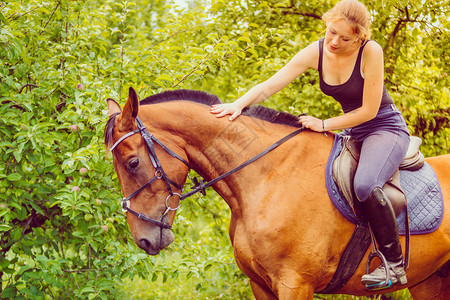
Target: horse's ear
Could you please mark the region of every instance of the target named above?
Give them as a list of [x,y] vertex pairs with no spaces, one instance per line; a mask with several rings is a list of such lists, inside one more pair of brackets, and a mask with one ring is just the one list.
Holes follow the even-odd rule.
[[139,102],[138,97],[135,91],[131,86],[129,89],[129,95],[121,116],[121,120],[119,129],[122,131],[129,131],[134,129],[135,124],[135,120],[138,114],[139,106]]
[[107,101],[108,109],[108,117],[110,117],[114,114],[119,113],[121,113],[121,109],[119,104],[113,99],[111,98],[109,98],[105,101]]

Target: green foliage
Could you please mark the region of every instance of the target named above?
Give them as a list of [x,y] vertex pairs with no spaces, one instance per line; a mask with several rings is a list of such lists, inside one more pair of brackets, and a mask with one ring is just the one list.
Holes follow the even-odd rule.
[[[175,243],[157,257],[148,257],[134,245],[124,217],[119,211],[120,188],[110,160],[105,152],[102,138],[106,115],[104,98],[111,97],[123,102],[129,86],[134,86],[142,97],[166,90],[181,88],[198,89],[217,94],[224,101],[232,101],[253,85],[266,79],[280,68],[300,49],[323,35],[324,29],[320,16],[336,1],[223,1],[189,0],[189,8],[174,5],[171,1],[153,0],[122,1],[102,0],[59,0],[47,1],[26,0],[0,2],[0,243],[0,292],[1,298],[148,298],[227,298],[231,295],[245,299],[252,298],[248,280],[235,265],[227,232],[230,209],[211,190],[205,197],[186,200],[174,223]],[[423,152],[428,156],[448,153],[450,104],[448,73],[448,42],[449,18],[444,0],[384,1],[366,2],[374,16],[373,37],[385,48],[386,82],[396,103],[405,115],[411,132],[425,139]],[[270,107],[294,113],[306,112],[317,117],[330,117],[341,113],[337,103],[320,92],[316,72],[308,72],[264,104]],[[135,289],[142,282],[146,289]]]
[[4,19],[0,37],[0,86],[1,118],[0,123],[1,139],[0,189],[1,223],[0,230],[1,250],[0,289],[2,298],[43,298],[47,296],[59,298],[107,298],[119,279],[144,271],[149,263],[145,254],[137,252],[130,240],[126,221],[118,211],[121,194],[111,163],[106,160],[102,136],[105,119],[103,99],[115,88],[104,83],[104,79],[117,70],[110,67],[117,56],[109,54],[114,42],[105,42],[111,35],[104,30],[110,11],[108,4],[95,1],[22,1],[1,4]]

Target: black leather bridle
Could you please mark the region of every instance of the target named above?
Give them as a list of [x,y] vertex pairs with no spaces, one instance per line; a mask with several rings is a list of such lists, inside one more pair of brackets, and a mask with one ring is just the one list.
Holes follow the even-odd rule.
[[[173,186],[180,190],[184,189],[176,183],[169,179],[162,166],[156,154],[154,142],[161,146],[168,154],[184,163],[190,169],[189,163],[167,147],[153,135],[148,132],[139,117],[136,118],[137,129],[126,134],[116,141],[110,149],[111,153],[122,141],[137,133],[140,133],[145,143],[152,164],[156,171],[152,179],[151,179],[137,190],[128,196],[123,198],[122,203],[122,208],[125,212],[129,212],[140,219],[151,223],[166,229],[171,229],[172,226],[163,222],[163,218],[168,212],[177,210],[180,206],[182,200],[200,191],[204,196],[206,193],[205,189],[209,187],[228,176],[240,170],[266,154],[304,130],[304,127],[299,128],[270,146],[265,150],[237,167],[206,183],[201,179],[194,178],[194,185],[191,192],[183,194],[175,193],[171,190]],[[131,199],[136,196],[142,191],[156,181],[162,179],[165,183],[169,194],[166,199],[166,208],[160,218],[160,221],[149,218],[143,213],[139,213],[130,208],[129,204]],[[168,200],[173,196],[177,196],[181,199],[179,205],[175,208],[169,207]]]
[[[180,207],[172,208],[169,206],[168,201],[174,195],[181,197],[181,195],[173,192],[172,185],[181,190],[183,189],[176,183],[169,179],[162,166],[156,154],[154,143],[155,142],[160,145],[163,149],[173,157],[178,159],[186,165],[190,169],[189,163],[171,150],[146,130],[146,128],[138,116],[136,118],[137,129],[126,134],[114,143],[110,150],[111,152],[123,141],[129,137],[137,133],[140,133],[145,143],[149,157],[153,166],[155,169],[155,174],[149,181],[127,197],[124,197],[122,201],[122,208],[125,212],[127,211],[136,216],[140,219],[154,224],[167,229],[171,229],[172,226],[162,221],[162,220],[167,213],[172,210],[176,210]],[[129,204],[131,199],[136,196],[142,191],[156,181],[162,179],[165,183],[169,194],[166,199],[166,209],[163,213],[160,218],[161,221],[155,220],[148,217],[143,213],[139,213],[130,208]]]

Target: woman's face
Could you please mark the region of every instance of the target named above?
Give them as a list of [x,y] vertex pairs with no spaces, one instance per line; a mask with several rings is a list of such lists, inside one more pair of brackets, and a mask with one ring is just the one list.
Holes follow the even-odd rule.
[[325,44],[329,52],[334,53],[342,53],[347,51],[350,49],[356,49],[359,45],[358,40],[358,36],[354,35],[352,27],[344,20],[342,19],[336,21],[327,23],[327,28],[325,38]]

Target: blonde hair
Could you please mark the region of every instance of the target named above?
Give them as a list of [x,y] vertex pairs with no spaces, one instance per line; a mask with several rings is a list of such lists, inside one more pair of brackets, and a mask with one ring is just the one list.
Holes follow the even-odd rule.
[[365,6],[360,2],[356,0],[342,0],[336,4],[333,8],[326,12],[322,17],[322,19],[325,23],[338,21],[344,19],[353,29],[353,33],[361,39],[361,45],[370,38],[371,34],[370,29],[371,18],[370,14]]

